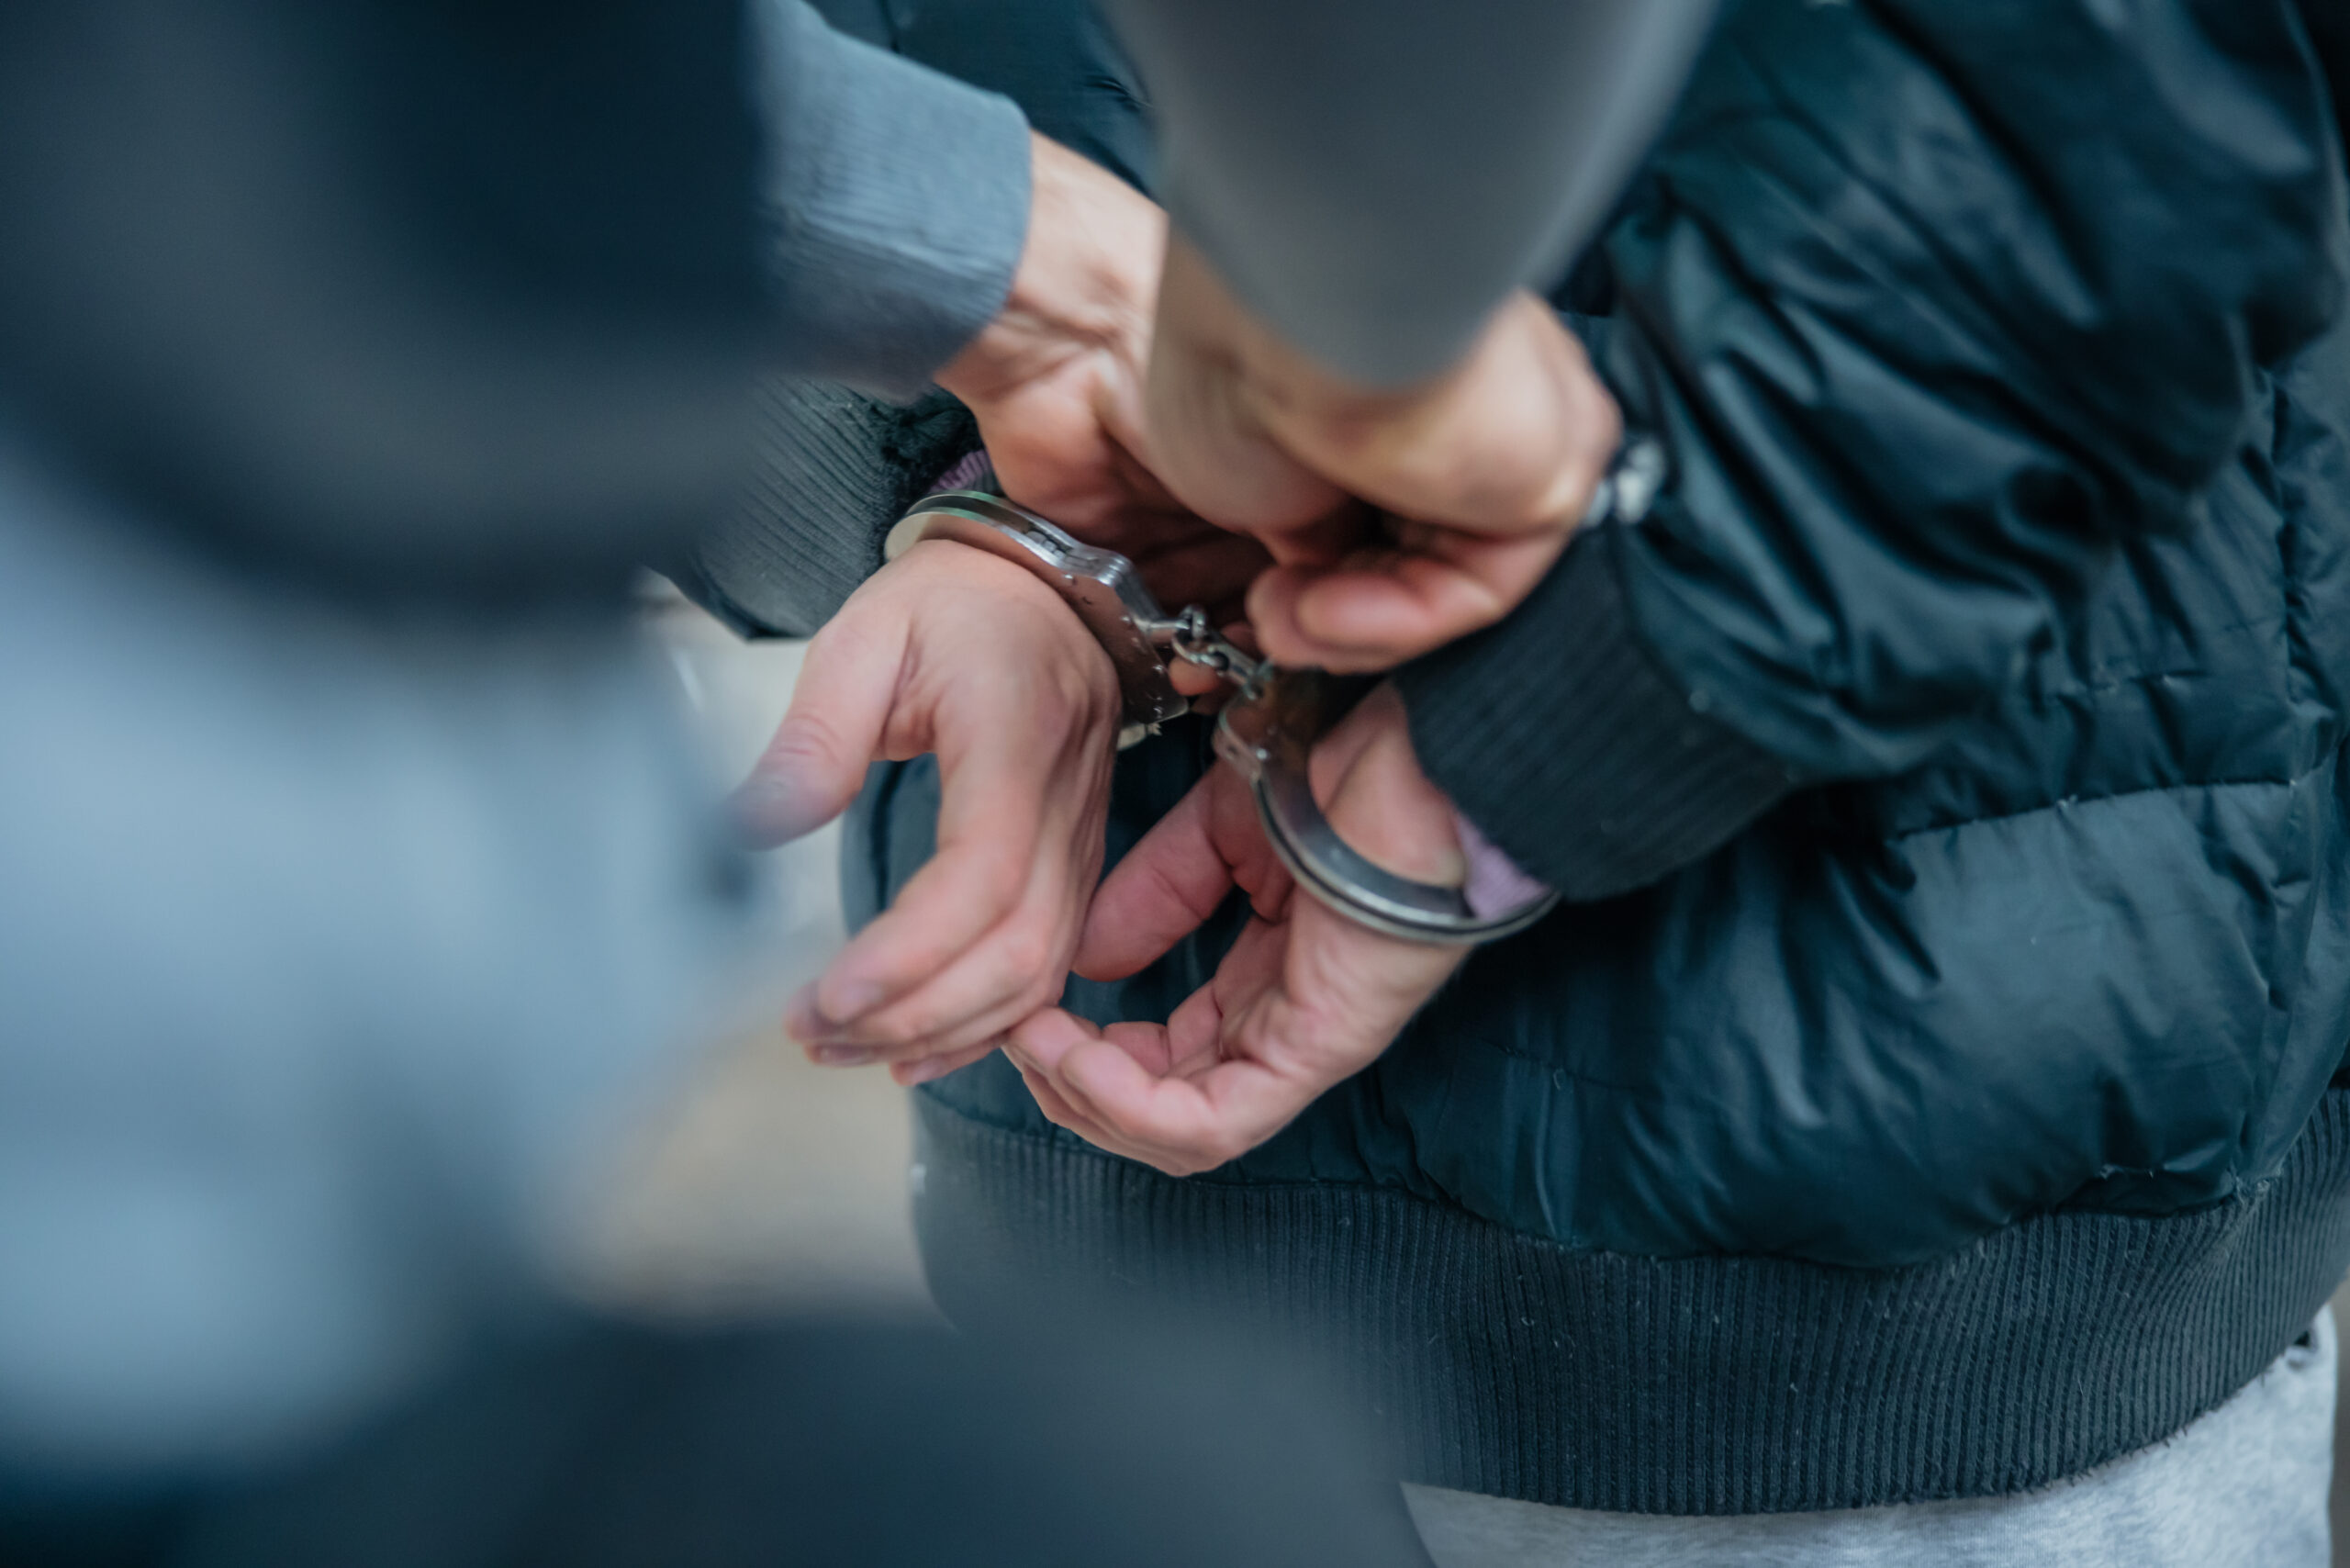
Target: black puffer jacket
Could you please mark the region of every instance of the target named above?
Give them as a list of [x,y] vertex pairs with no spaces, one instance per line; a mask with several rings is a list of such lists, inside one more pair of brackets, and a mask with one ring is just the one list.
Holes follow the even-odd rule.
[[[2302,1328],[2350,1261],[2350,1095],[2326,1092],[2350,1036],[2350,782],[2341,765],[2350,662],[2350,360],[2342,149],[2319,56],[2291,0],[1750,0],[1729,10],[1679,114],[1604,245],[1613,309],[1584,325],[1629,422],[1665,439],[1674,478],[1645,521],[1592,533],[1509,623],[1404,673],[1421,756],[1472,818],[1577,900],[1527,935],[1479,954],[1384,1058],[1247,1159],[1181,1183],[1097,1154],[1048,1126],[999,1059],[924,1092],[922,1220],[934,1282],[951,1310],[979,1314],[1032,1299],[1036,1281],[1107,1276],[1313,1324],[1345,1347],[1426,1481],[1588,1507],[1695,1513],[1810,1508],[2020,1490],[2158,1439],[2242,1385]],[[930,781],[919,764],[878,781],[852,838],[850,883],[878,902],[926,852]],[[1071,991],[1093,1017],[1159,1016],[1209,972],[1230,920],[1133,982]],[[1120,771],[1116,849],[1206,766],[1195,733],[1134,755]]]
[[[1443,1117],[1415,1118],[1416,1161],[1451,1199],[1524,1230],[1651,1255],[1759,1252],[1863,1267],[1920,1261],[2056,1206],[2159,1215],[2227,1199],[2276,1172],[2350,1037],[2350,866],[2336,787],[2350,651],[2350,338],[2336,330],[2345,260],[2340,149],[2289,5],[1806,6],[1760,0],[1735,14],[1607,249],[1621,299],[1591,337],[1630,422],[1668,438],[1676,481],[1649,521],[1590,538],[1516,623],[1406,676],[1423,754],[1471,815],[1575,892],[1601,896],[1475,971],[1420,1026],[1450,1058]],[[1449,1129],[1543,1126],[1505,1157]],[[1463,1038],[1502,1045],[1499,1070],[1463,1072]],[[1708,856],[1685,853],[1758,809],[1769,813]]]

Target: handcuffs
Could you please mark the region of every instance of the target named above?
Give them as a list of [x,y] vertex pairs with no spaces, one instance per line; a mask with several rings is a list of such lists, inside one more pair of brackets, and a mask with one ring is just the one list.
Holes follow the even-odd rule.
[[[1218,635],[1199,605],[1169,616],[1160,608],[1126,556],[1080,542],[1043,518],[984,489],[951,489],[924,497],[890,530],[884,554],[892,561],[921,540],[948,539],[989,553],[1025,568],[1062,596],[1113,659],[1125,698],[1123,748],[1191,710],[1168,676],[1170,656],[1211,669],[1238,688],[1218,715],[1214,750],[1249,784],[1266,837],[1281,863],[1313,897],[1349,920],[1394,937],[1436,945],[1474,945],[1510,935],[1539,921],[1559,902],[1549,890],[1516,907],[1481,914],[1460,888],[1421,882],[1389,872],[1344,843],[1315,800],[1306,766],[1314,745],[1337,723],[1371,683],[1259,660]],[[1592,516],[1643,510],[1661,474],[1662,455],[1645,445],[1628,447],[1594,502]]]

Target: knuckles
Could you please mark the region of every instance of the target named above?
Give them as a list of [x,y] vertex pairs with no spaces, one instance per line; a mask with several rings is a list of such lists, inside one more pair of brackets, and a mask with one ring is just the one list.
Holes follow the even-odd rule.
[[940,1020],[916,1012],[885,1015],[870,1021],[862,1032],[875,1048],[889,1051],[906,1051],[922,1045],[942,1032]]
[[1025,922],[1002,937],[1001,950],[1003,968],[1010,975],[1029,977],[1022,990],[1024,995],[1035,990],[1046,971],[1065,963],[1068,942],[1058,933]]

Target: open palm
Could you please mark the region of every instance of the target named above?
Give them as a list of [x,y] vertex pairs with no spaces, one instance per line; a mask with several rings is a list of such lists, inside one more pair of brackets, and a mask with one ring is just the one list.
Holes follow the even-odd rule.
[[[1102,1030],[1061,1010],[1043,1011],[1013,1029],[1006,1049],[1048,1117],[1105,1148],[1181,1176],[1216,1167],[1270,1137],[1322,1093],[1373,1061],[1462,960],[1463,950],[1399,941],[1354,924],[1299,892],[1263,836],[1247,784],[1229,768],[1215,767],[1143,839],[1104,882],[1091,908],[1074,967],[1089,978],[1116,979],[1141,969],[1208,917],[1236,885],[1249,896],[1254,915],[1208,984],[1184,1002],[1165,1024],[1115,1023]],[[1331,821],[1360,850],[1401,874],[1432,881],[1458,881],[1463,868],[1450,803],[1418,772],[1400,698],[1382,687],[1315,750],[1313,772]]]

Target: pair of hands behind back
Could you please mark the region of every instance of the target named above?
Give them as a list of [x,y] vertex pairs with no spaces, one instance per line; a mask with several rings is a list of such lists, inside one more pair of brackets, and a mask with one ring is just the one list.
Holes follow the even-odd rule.
[[[936,754],[942,788],[936,855],[792,1005],[787,1025],[820,1062],[888,1062],[900,1082],[922,1082],[1003,1047],[1048,1116],[1101,1146],[1179,1174],[1214,1167],[1270,1137],[1322,1092],[1371,1062],[1460,962],[1460,951],[1400,942],[1349,923],[1297,891],[1263,839],[1244,782],[1216,767],[1097,889],[1120,700],[1108,658],[1054,592],[1015,566],[951,543],[931,542],[878,572],[811,644],[792,708],[736,802],[754,839],[778,843],[845,810],[872,760]],[[973,407],[1007,491],[1083,537],[1133,555],[1164,603],[1247,604],[1256,639],[1277,661],[1348,670],[1382,669],[1500,618],[1547,572],[1580,517],[1616,441],[1615,413],[1570,336],[1529,297],[1507,301],[1456,367],[1434,382],[1394,392],[1346,387],[1292,354],[1225,295],[1211,271],[1177,241],[1159,268],[1166,228],[1155,207],[1088,163],[1039,140],[1030,241],[1005,311],[939,379]],[[1315,751],[1315,790],[1341,835],[1391,869],[1426,881],[1457,881],[1464,868],[1450,805],[1418,769],[1400,698],[1382,685]],[[1092,1025],[1054,1008],[1069,971],[1111,980],[1142,969],[1205,919],[1237,885],[1255,915],[1211,981],[1163,1024]]]
[[[1349,923],[1297,891],[1259,830],[1252,799],[1237,772],[1215,767],[1099,886],[1110,773],[1123,708],[1107,655],[1053,591],[1016,566],[947,541],[920,543],[868,582],[811,645],[791,710],[735,804],[755,839],[777,843],[832,818],[855,797],[871,759],[937,756],[941,801],[934,855],[789,1009],[787,1026],[818,1061],[837,1065],[887,1062],[901,1083],[922,1082],[1005,1047],[1047,1115],[1102,1147],[1180,1174],[1214,1167],[1270,1137],[1322,1092],[1372,1060],[1460,961],[1457,950],[1397,942]],[[1418,771],[1398,698],[1382,686],[1315,752],[1315,792],[1343,836],[1391,868],[1427,881],[1456,880],[1461,868],[1449,804]],[[1249,896],[1255,915],[1213,980],[1164,1025],[1125,1022],[1102,1032],[1054,1006],[1069,971],[1111,980],[1141,969],[1208,917],[1237,884]]]

